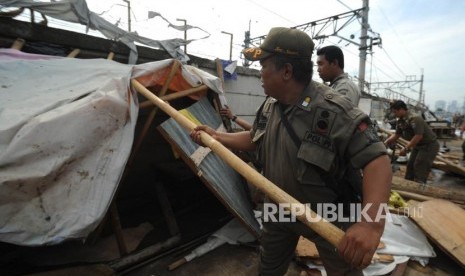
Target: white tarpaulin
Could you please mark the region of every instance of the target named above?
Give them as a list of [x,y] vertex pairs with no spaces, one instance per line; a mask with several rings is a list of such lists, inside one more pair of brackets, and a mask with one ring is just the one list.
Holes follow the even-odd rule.
[[[135,64],[137,60],[137,49],[134,41],[149,46],[159,48],[164,50],[173,57],[186,63],[190,58],[179,47],[185,45],[196,39],[185,40],[179,39],[155,40],[140,36],[135,32],[128,32],[107,21],[95,13],[90,11],[85,0],[66,0],[45,2],[32,0],[0,0],[0,5],[7,7],[24,7],[33,9],[35,11],[54,18],[70,22],[82,24],[92,29],[100,31],[103,35],[109,39],[122,42],[130,49],[129,64]],[[184,26],[176,26],[172,24],[165,18],[158,13],[149,10],[148,15],[149,19],[158,16],[169,23],[169,26],[179,30],[185,30],[194,28],[199,29],[207,34],[203,39],[207,38],[211,35],[204,30],[198,27],[188,25]]]
[[[9,49],[2,49],[0,55],[0,241],[23,245],[56,244],[68,238],[86,237],[97,225],[104,216],[118,183],[132,145],[134,128],[137,117],[136,109],[127,89],[132,67],[107,60],[84,60],[64,58],[41,59],[29,60],[39,56],[23,54]],[[12,59],[11,52],[17,59]]]
[[[11,49],[0,49],[0,241],[22,245],[56,244],[68,239],[85,238],[103,218],[115,192],[131,149],[138,110],[133,92],[128,91],[130,78],[147,74],[171,66],[173,59],[133,66],[127,65],[104,59],[84,59],[61,58],[27,54]],[[183,79],[194,87],[206,83],[213,91],[222,92],[219,79],[190,66],[181,66]],[[156,78],[157,74],[151,74],[151,79]]]

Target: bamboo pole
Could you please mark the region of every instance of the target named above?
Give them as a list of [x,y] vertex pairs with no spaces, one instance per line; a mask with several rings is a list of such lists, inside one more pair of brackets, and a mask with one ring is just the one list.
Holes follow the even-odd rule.
[[[343,238],[344,232],[336,226],[325,220],[316,213],[311,210],[308,206],[301,203],[271,182],[243,161],[220,143],[204,132],[201,132],[201,140],[206,145],[229,165],[244,177],[252,184],[264,192],[274,201],[278,203],[285,203],[295,207],[290,210],[298,219],[332,244],[332,245],[337,246]],[[133,79],[131,82],[135,89],[170,116],[178,123],[187,130],[191,131],[197,126],[185,117],[179,112],[163,101],[142,85],[138,81]],[[303,214],[297,214],[295,210],[304,210]]]

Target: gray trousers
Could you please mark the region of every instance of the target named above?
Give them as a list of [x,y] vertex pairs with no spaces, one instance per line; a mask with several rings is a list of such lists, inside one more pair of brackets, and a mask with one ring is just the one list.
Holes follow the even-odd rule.
[[427,145],[417,146],[412,149],[406,169],[405,179],[414,181],[422,183],[426,183],[429,174],[435,158],[438,152],[440,147],[439,143],[436,141]]
[[[363,275],[362,271],[351,267],[342,258],[336,250],[336,248],[317,234],[307,226],[300,222],[264,222],[260,246],[260,255],[259,272],[261,276],[280,276],[285,274],[294,255],[298,241],[301,235],[315,243],[326,271],[329,276],[336,275]],[[344,230],[351,225],[347,223],[344,225],[337,225]]]

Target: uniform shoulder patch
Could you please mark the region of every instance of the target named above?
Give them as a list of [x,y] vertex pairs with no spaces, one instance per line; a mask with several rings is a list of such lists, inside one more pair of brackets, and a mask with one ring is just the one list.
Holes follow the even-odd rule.
[[368,128],[368,124],[365,122],[363,122],[358,125],[358,129],[362,132],[363,132]]

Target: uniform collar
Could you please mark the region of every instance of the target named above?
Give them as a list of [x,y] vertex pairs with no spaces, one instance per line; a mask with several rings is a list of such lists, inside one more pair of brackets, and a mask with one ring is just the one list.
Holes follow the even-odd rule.
[[343,73],[339,75],[335,78],[334,78],[332,82],[330,82],[330,86],[337,82],[337,81],[341,79],[348,78],[348,74],[347,73]]

